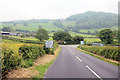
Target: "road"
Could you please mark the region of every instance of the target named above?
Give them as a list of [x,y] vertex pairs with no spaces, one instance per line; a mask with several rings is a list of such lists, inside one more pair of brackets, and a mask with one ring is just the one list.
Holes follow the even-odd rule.
[[94,57],[87,54],[81,52],[76,49],[75,50],[76,46],[66,45],[68,46],[64,45],[60,45],[61,49],[61,51],[58,57],[51,66],[50,66],[45,75],[44,78],[96,78],[102,80],[104,79],[102,78],[114,78],[112,79],[118,78],[118,67],[111,64],[98,59]]

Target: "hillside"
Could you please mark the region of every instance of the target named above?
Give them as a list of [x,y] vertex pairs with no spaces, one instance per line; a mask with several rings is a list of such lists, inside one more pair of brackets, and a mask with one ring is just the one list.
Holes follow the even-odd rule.
[[64,20],[58,19],[40,19],[24,20],[20,20],[5,22],[0,23],[1,26],[2,24],[2,27],[11,27],[15,29],[16,31],[21,32],[26,32],[30,31],[35,32],[40,28],[42,28],[46,29],[49,33],[49,35],[50,35],[54,34],[52,33],[58,31],[63,30],[67,32],[70,32],[74,37],[74,34],[78,34],[80,35],[87,36],[91,37],[91,35],[95,35],[95,31],[98,31],[105,28],[110,28],[112,30],[116,30],[117,28],[117,14],[109,13],[99,12],[95,12],[90,11],[80,14],[76,14],[69,17]]
[[117,14],[109,13],[99,12],[95,12],[89,11],[82,14],[79,14],[73,15],[65,19],[65,21],[75,21],[76,23],[75,27],[78,29],[92,29],[107,28],[111,28],[111,27],[119,25],[117,23],[118,19]]

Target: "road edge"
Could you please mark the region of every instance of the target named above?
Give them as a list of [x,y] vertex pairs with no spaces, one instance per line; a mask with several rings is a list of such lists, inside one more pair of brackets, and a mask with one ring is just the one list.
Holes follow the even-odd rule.
[[111,61],[107,59],[102,57],[103,56],[96,55],[92,53],[86,51],[78,48],[76,48],[77,50],[90,55],[97,58],[101,60],[109,63],[114,65],[118,67],[120,66],[120,63],[119,62],[117,63]]
[[[34,80],[38,79],[43,80],[45,77],[45,75],[50,66],[52,65],[57,58],[61,50],[61,47],[57,46],[59,47],[53,52],[55,52],[55,56],[52,60],[47,63],[43,65],[39,65],[38,67],[40,67],[45,68],[43,69],[46,71],[42,72],[42,74],[37,75],[32,78],[32,80]],[[57,49],[58,49],[58,50],[57,51]]]

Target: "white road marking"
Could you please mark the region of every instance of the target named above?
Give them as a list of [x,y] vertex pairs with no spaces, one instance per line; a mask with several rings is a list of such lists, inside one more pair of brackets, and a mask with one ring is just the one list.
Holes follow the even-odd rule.
[[99,75],[94,72],[91,68],[86,65],[87,68],[96,76],[101,80],[103,80]]
[[79,61],[82,62],[82,60],[76,56]]

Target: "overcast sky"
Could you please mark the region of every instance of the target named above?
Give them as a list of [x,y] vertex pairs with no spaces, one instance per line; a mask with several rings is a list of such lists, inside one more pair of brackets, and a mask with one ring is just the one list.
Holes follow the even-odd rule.
[[62,18],[64,19],[70,16],[71,15],[81,13],[83,13],[87,11],[96,11],[116,13],[117,15],[118,11],[118,1],[120,1],[120,0],[0,0],[0,21],[4,21],[19,20],[37,19],[62,19]]

